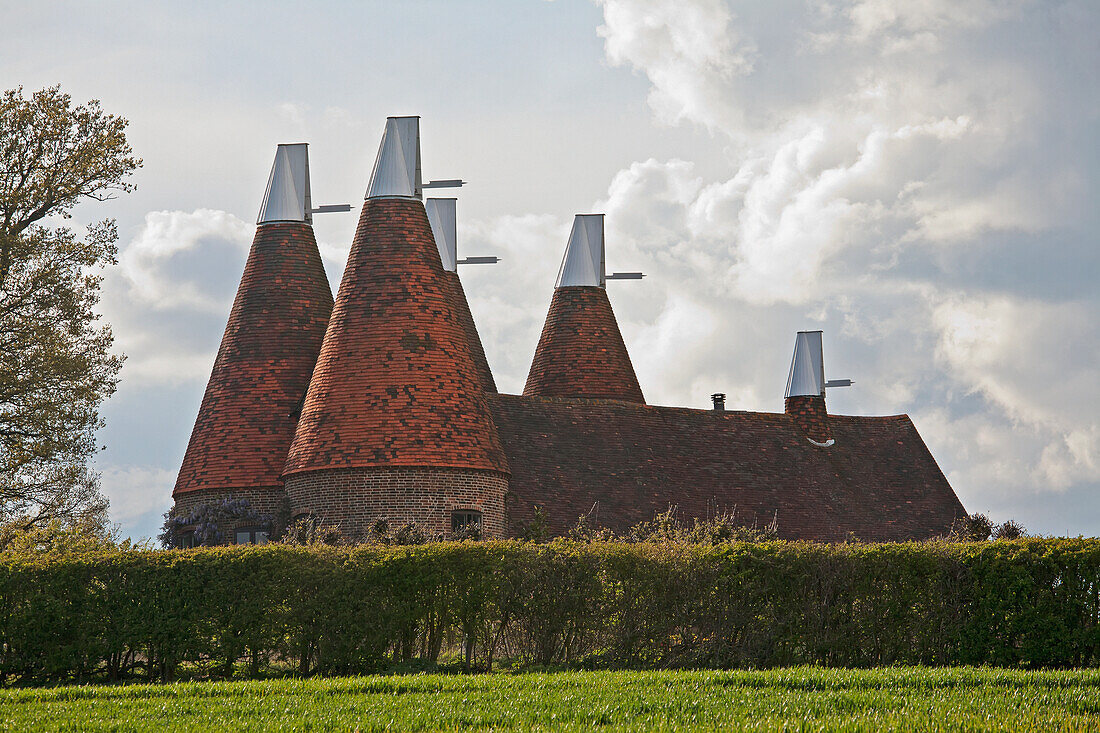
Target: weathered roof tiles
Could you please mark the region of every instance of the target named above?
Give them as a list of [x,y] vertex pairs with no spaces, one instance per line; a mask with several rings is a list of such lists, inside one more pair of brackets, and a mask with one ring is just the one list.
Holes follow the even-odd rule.
[[174,494],[194,490],[281,486],[280,475],[295,430],[296,412],[306,392],[332,307],[332,296],[311,226],[304,222],[264,223],[258,227],[175,487]]
[[286,474],[336,468],[396,466],[471,468],[507,472],[508,468],[475,366],[464,328],[446,294],[445,275],[422,202],[411,198],[381,197],[366,200],[286,467]]

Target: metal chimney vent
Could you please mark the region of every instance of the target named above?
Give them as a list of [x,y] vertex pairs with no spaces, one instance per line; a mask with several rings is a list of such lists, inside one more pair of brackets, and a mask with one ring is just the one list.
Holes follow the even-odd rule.
[[465,264],[495,264],[501,260],[495,256],[473,256],[457,260],[457,237],[456,198],[429,198],[424,202],[429,221],[440,255],[444,270],[457,273],[457,266]]
[[713,410],[720,412],[725,410],[725,403],[726,393],[713,393],[711,397],[713,405]]
[[312,210],[307,143],[279,144],[277,150],[256,224],[282,221],[303,222],[312,223]]
[[605,260],[604,227],[604,214],[576,214],[556,283],[556,287],[587,286],[605,287],[608,280],[639,280],[646,276],[640,272],[618,272],[606,275]]
[[392,197],[420,198],[422,194],[419,116],[388,117],[365,198]]
[[824,396],[824,379],[821,331],[799,331],[797,337],[786,389],[785,397],[800,396]]
[[822,331],[801,331],[797,333],[795,347],[784,397],[809,396],[825,397],[825,388],[850,386],[853,382],[849,379],[825,380],[823,365]]
[[425,203],[426,210],[431,227],[440,255],[444,270],[457,273],[457,243],[456,198],[428,198]]
[[576,214],[556,283],[556,287],[585,286],[605,286],[604,242],[604,214]]

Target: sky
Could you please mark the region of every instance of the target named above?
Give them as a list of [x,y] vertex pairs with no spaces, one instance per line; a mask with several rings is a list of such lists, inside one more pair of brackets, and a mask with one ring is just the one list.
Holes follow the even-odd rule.
[[[458,197],[460,255],[499,255],[500,265],[466,267],[462,277],[500,390],[521,392],[574,213],[605,212],[608,270],[644,270],[645,280],[608,283],[608,291],[649,403],[707,408],[711,392],[726,392],[727,408],[779,412],[796,330],[823,329],[827,378],[853,378],[854,386],[827,394],[831,413],[910,415],[967,510],[1021,522],[1034,534],[1100,534],[1100,160],[1100,5],[1093,0],[596,0],[466,2],[171,2],[25,3],[0,0],[0,87],[33,90],[57,83],[79,103],[93,98],[130,121],[128,139],[144,161],[134,194],[76,208],[75,227],[112,216],[120,227],[120,262],[105,275],[101,310],[127,359],[117,393],[105,404],[98,465],[114,522],[135,539],[158,532],[244,264],[276,144],[309,141],[314,204],[360,203],[387,115],[420,114],[425,178],[464,178]],[[318,215],[315,228],[331,285],[337,288],[356,223],[356,213]]]

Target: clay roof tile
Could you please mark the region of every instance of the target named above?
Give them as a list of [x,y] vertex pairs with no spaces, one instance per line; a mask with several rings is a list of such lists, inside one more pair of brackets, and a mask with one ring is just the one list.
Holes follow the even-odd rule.
[[263,223],[257,229],[240,284],[175,486],[174,495],[193,490],[281,486],[280,475],[295,429],[295,414],[303,398],[318,355],[333,302],[332,296],[311,226],[304,222]]
[[286,474],[335,468],[400,466],[471,468],[507,472],[508,468],[462,323],[456,314],[423,203],[413,198],[369,198],[365,204],[285,469]]

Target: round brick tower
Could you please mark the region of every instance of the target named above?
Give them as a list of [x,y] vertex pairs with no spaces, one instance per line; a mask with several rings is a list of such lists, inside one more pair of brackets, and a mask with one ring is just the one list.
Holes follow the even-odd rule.
[[[285,504],[285,493],[280,475],[294,433],[297,413],[304,396],[318,355],[334,299],[320,258],[311,223],[307,148],[305,144],[279,146],[258,221],[258,225],[232,309],[173,492],[177,514],[186,515],[199,505],[230,497],[247,500],[260,514],[278,515]],[[228,528],[226,540],[234,541],[233,528]]]
[[347,264],[285,467],[286,489],[293,515],[310,515],[339,526],[348,537],[362,536],[380,518],[393,526],[413,521],[430,536],[446,535],[476,521],[486,536],[501,537],[505,530],[504,499],[508,484],[507,464],[463,327],[447,295],[442,264],[419,192],[418,126],[416,118],[389,118]]
[[550,307],[531,366],[523,394],[528,396],[612,399],[645,404],[644,398],[605,289],[603,223],[603,215],[576,215]]

